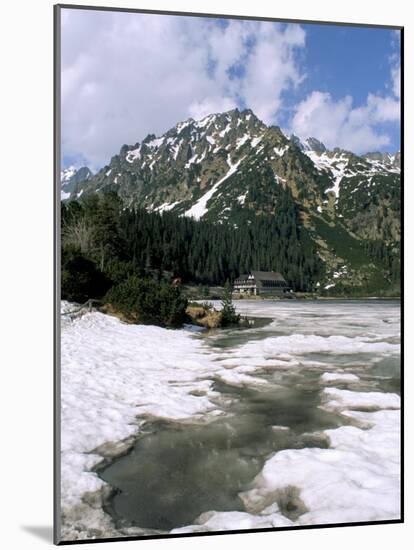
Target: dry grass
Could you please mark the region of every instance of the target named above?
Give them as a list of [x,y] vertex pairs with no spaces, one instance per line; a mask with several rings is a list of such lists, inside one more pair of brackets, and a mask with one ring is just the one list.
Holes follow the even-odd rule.
[[207,309],[201,305],[199,306],[188,306],[186,310],[187,315],[189,316],[194,324],[202,326],[208,328],[216,328],[220,326],[221,322],[222,314],[214,309]]

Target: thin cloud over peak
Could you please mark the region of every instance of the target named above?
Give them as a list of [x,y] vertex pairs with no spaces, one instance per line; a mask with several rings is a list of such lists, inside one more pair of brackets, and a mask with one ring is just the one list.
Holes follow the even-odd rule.
[[327,92],[313,91],[297,105],[291,124],[291,131],[303,138],[315,136],[330,148],[337,146],[359,153],[365,153],[369,150],[377,150],[392,143],[384,124],[399,123],[400,117],[400,66],[395,64],[397,59],[393,56],[389,79],[385,85],[393,91],[387,95],[368,93],[365,104],[355,107],[353,97],[349,95],[336,100]]

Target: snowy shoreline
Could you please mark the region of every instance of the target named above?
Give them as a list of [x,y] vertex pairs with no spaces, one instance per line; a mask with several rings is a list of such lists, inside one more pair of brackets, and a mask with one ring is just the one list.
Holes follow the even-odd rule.
[[[220,396],[211,388],[217,379],[236,384],[263,382],[243,373],[231,373],[217,361],[214,353],[208,353],[192,328],[173,330],[152,326],[125,324],[114,317],[93,311],[71,320],[66,315],[62,323],[61,348],[61,498],[62,536],[64,540],[109,536],[123,536],[115,528],[111,519],[101,508],[111,492],[108,486],[93,469],[105,459],[113,459],[127,451],[141,431],[147,419],[160,418],[176,421],[207,422],[225,413],[212,401]],[[62,301],[62,312],[74,310],[73,305]]]
[[201,344],[189,331],[164,329],[152,326],[127,325],[110,316],[93,311],[62,326],[61,347],[61,476],[62,534],[64,539],[89,538],[92,531],[100,532],[103,525],[106,532],[116,533],[109,517],[96,507],[96,500],[107,496],[107,486],[92,469],[106,457],[114,457],[125,452],[139,432],[147,416],[177,420],[207,420],[222,413],[209,399],[214,396],[212,375],[221,368],[205,355]]
[[[389,341],[379,341],[371,335],[359,337],[294,334],[251,341],[230,353],[207,349],[202,340],[187,330],[168,330],[152,326],[128,325],[113,317],[93,311],[62,326],[62,406],[61,410],[62,440],[61,492],[62,496],[62,539],[67,540],[148,534],[148,530],[136,528],[117,530],[103,506],[112,489],[92,470],[104,459],[110,460],[125,452],[142,430],[146,419],[163,418],[181,422],[208,422],[226,413],[220,407],[220,394],[212,389],[216,379],[235,386],[259,387],[267,381],[254,375],[261,367],[290,368],[297,366],[301,354],[334,352],[351,355],[365,348],[372,352],[396,354],[400,348]],[[251,489],[242,494],[246,512],[205,512],[194,525],[174,529],[172,533],[341,522],[367,521],[399,518],[399,396],[392,393],[358,391],[359,376],[335,368],[320,375],[322,407],[338,412],[349,420],[349,425],[323,432],[330,442],[329,448],[285,449],[268,458],[261,473],[253,480]],[[298,487],[305,512],[295,522],[284,516],[275,500],[289,486]],[[273,305],[254,303],[248,305],[248,312],[265,316]],[[384,505],[379,497],[388,494]],[[354,506],[359,498],[362,507]],[[343,389],[344,384],[353,389]]]

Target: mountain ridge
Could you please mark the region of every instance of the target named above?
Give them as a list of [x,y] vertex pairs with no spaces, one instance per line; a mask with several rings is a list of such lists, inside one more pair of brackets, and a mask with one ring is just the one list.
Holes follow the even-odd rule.
[[[116,192],[126,208],[142,208],[155,213],[171,212],[175,214],[230,225],[236,228],[249,223],[258,216],[277,216],[289,195],[296,205],[299,219],[318,248],[320,256],[327,266],[325,286],[338,287],[338,279],[355,285],[375,272],[375,277],[388,280],[390,276],[367,249],[377,250],[380,258],[398,257],[400,236],[400,154],[372,152],[361,156],[339,148],[328,150],[323,143],[313,137],[303,140],[293,135],[289,138],[276,126],[266,126],[250,109],[242,110],[234,109],[228,112],[211,114],[199,120],[190,118],[177,124],[158,138],[152,133],[139,143],[122,146],[119,153],[111,158],[110,163],[94,174],[72,183],[69,199],[85,198],[96,192]],[[362,260],[353,267],[347,258],[352,256],[351,249],[361,249],[358,253]],[[338,251],[338,234],[348,245],[348,251],[339,245],[340,255]],[[67,182],[65,192],[69,192]]]

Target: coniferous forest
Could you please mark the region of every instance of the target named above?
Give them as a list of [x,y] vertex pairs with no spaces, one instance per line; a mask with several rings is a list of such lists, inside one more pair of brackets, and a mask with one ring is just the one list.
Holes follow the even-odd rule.
[[[101,298],[131,277],[154,280],[167,285],[176,277],[184,284],[208,287],[223,286],[241,274],[254,270],[280,271],[295,292],[314,292],[318,290],[318,281],[323,280],[324,265],[319,255],[315,243],[302,223],[299,210],[290,193],[281,194],[277,216],[266,213],[242,218],[236,222],[197,220],[170,212],[158,213],[136,208],[126,208],[117,194],[112,192],[91,194],[82,199],[61,203],[62,233],[62,298],[79,302],[92,298]],[[363,244],[356,241],[347,242],[344,236],[338,235],[338,253],[354,254],[356,263],[361,253],[383,267],[391,282],[399,281],[399,262],[386,244],[376,241],[367,241]],[[383,280],[379,270],[377,276],[377,289],[366,287],[368,293],[381,288]],[[347,295],[349,291],[337,284],[336,291]],[[125,297],[124,286],[119,295]],[[113,290],[111,294],[113,300],[117,294]],[[165,297],[166,289],[160,288]],[[142,286],[138,285],[137,293]]]
[[[236,228],[231,224],[200,221],[166,212],[162,214],[148,212],[142,209],[124,209],[115,193],[91,195],[82,201],[72,201],[62,204],[62,287],[63,298],[75,279],[94,280],[84,294],[89,295],[95,284],[98,295],[113,284],[121,282],[130,275],[142,275],[158,272],[161,279],[165,271],[189,284],[214,285],[224,285],[226,281],[232,281],[240,274],[254,269],[280,271],[295,290],[310,291],[314,289],[321,266],[313,244],[299,222],[297,208],[287,195],[278,216],[262,215],[246,221]],[[79,269],[88,272],[80,277]]]

